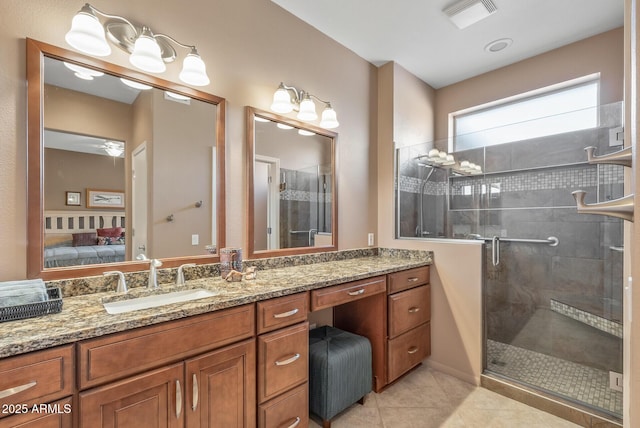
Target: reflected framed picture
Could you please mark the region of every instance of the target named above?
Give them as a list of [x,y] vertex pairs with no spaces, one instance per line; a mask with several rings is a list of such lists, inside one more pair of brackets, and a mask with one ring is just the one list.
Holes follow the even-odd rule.
[[66,205],[69,206],[80,206],[81,193],[80,192],[70,191],[66,191]]
[[109,190],[86,189],[86,208],[114,208],[121,209],[125,207],[125,195],[123,191]]

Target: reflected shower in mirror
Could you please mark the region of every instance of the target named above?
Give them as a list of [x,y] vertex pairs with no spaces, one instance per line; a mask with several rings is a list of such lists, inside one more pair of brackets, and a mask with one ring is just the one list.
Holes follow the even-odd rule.
[[248,147],[250,160],[249,223],[249,254],[258,257],[270,255],[300,254],[310,252],[331,250],[337,247],[336,224],[335,163],[334,157],[336,133],[266,112],[247,107]]
[[135,258],[140,255],[163,259],[165,268],[185,262],[210,262],[218,260],[214,250],[224,244],[223,202],[224,152],[224,104],[220,98],[35,41],[28,40],[29,119],[29,159],[40,158],[41,164],[29,163],[29,275],[56,278],[79,276],[108,269],[134,270],[146,268]]

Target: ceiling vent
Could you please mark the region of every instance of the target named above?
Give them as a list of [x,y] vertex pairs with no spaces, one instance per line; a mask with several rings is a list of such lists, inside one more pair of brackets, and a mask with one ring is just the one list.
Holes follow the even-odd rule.
[[463,29],[489,16],[497,11],[495,4],[490,0],[462,0],[442,10],[459,29]]

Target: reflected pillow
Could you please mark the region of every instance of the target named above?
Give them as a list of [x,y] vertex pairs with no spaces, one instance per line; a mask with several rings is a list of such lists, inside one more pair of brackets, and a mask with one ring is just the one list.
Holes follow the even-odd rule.
[[86,233],[72,233],[72,244],[74,247],[81,246],[87,246],[96,245],[97,241],[97,234],[94,232],[90,232]]
[[123,236],[117,238],[113,237],[102,236],[98,236],[97,241],[98,245],[124,245],[124,237],[121,237]]
[[115,227],[111,228],[101,228],[97,229],[97,236],[100,237],[108,237],[117,238],[121,236],[123,229],[122,227]]

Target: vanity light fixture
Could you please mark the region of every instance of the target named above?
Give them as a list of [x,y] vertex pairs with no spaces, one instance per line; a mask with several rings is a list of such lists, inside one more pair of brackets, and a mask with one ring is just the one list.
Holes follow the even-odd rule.
[[299,135],[304,136],[311,136],[315,135],[315,133],[304,129],[299,129],[298,132]]
[[303,90],[299,90],[292,86],[288,86],[281,82],[273,97],[273,102],[271,106],[271,110],[277,113],[285,114],[294,110],[298,110],[297,118],[303,121],[315,121],[318,117],[316,110],[315,104],[311,98],[314,98],[325,105],[319,126],[328,129],[338,128],[339,124],[336,113],[333,109],[330,102],[325,101],[314,95]]
[[74,72],[75,76],[81,79],[86,80],[92,80],[96,77],[104,76],[104,73],[96,70],[91,69],[71,63],[64,61],[63,63],[65,67]]
[[[95,56],[108,56],[112,51],[107,39],[120,48],[130,53],[129,61],[136,67],[144,71],[152,73],[160,73],[166,70],[166,63],[174,62],[177,56],[173,44],[190,50],[183,61],[182,69],[179,75],[180,80],[190,85],[197,86],[204,86],[210,83],[205,64],[199,55],[195,46],[184,44],[165,34],[154,34],[149,27],[135,25],[124,17],[105,13],[86,3],[73,18],[71,28],[65,35],[66,42],[76,49],[84,53]],[[108,19],[102,25],[96,14]]]

